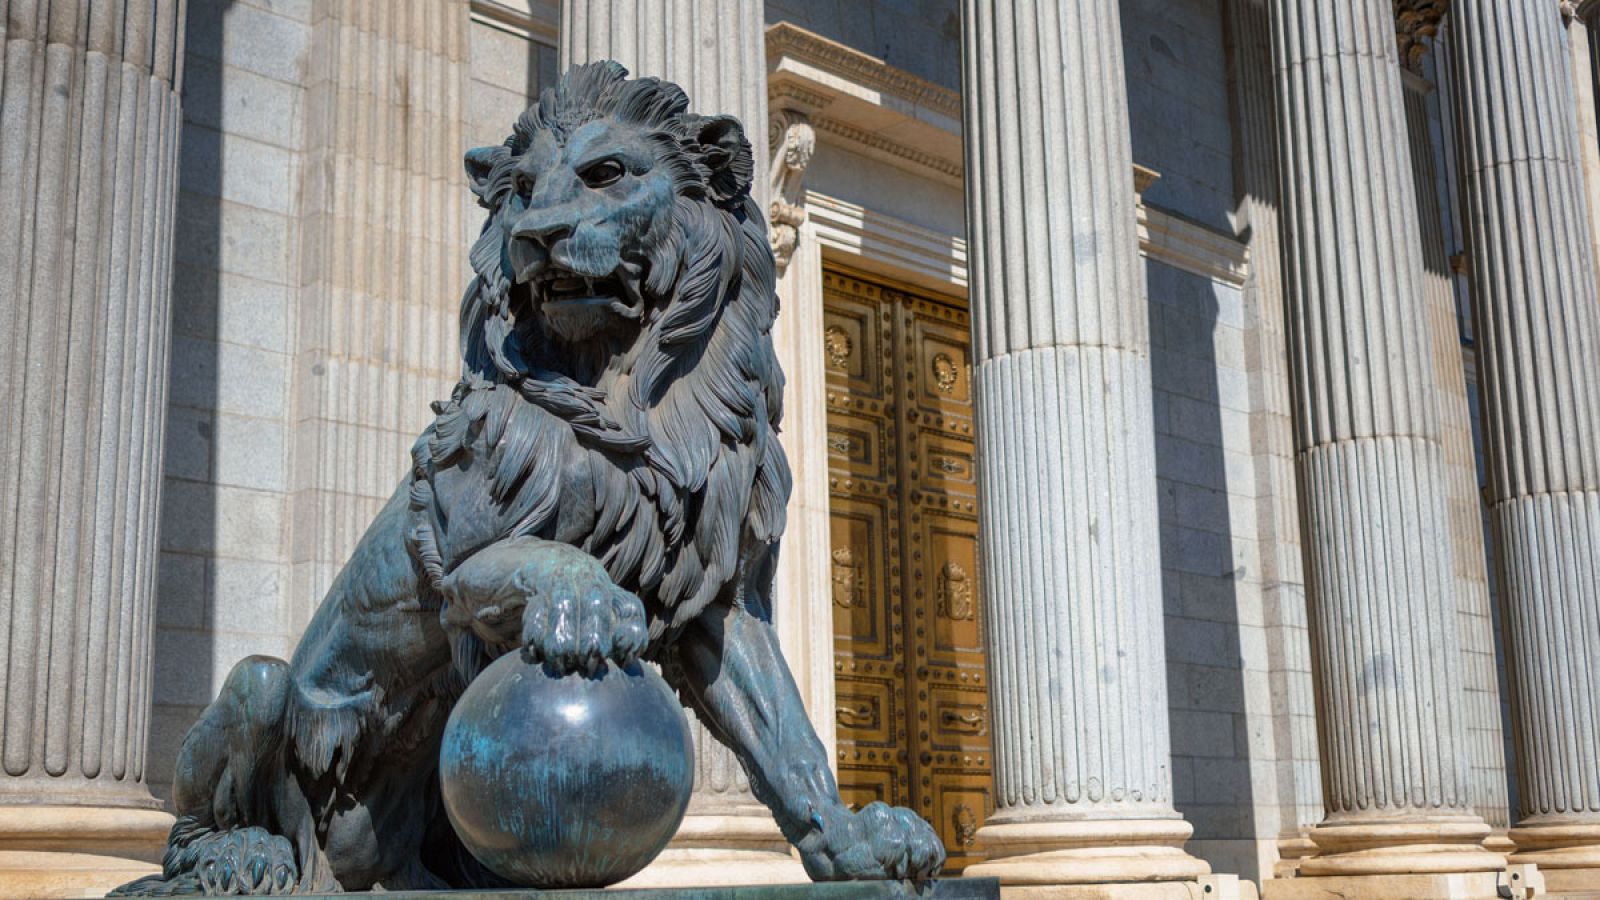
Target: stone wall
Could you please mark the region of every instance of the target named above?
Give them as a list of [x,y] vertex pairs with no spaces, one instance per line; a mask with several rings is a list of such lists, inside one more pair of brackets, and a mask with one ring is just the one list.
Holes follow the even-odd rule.
[[1226,59],[1224,51],[1222,15],[1219,0],[1122,0],[1123,40],[1128,86],[1130,127],[1135,162],[1161,172],[1161,178],[1144,194],[1147,202],[1218,229],[1232,232],[1230,216],[1233,206],[1233,139],[1230,126]]
[[[303,255],[304,230],[314,219],[306,201],[309,72],[320,11],[313,0],[217,0],[190,5],[185,47],[189,78],[182,133],[173,292],[173,343],[157,605],[149,778],[155,796],[166,799],[181,738],[238,658],[259,653],[287,657],[320,598],[313,572],[297,573],[294,530],[296,405],[321,378],[305,347],[314,290],[300,287],[312,274]],[[452,158],[470,146],[502,141],[510,123],[554,69],[554,46],[482,14],[469,25],[465,136]],[[428,411],[419,400],[401,434],[359,463],[374,470],[350,486],[351,526],[326,536],[326,555],[343,557],[369,517],[370,492],[385,493],[405,471],[404,447]],[[482,217],[463,188],[459,235],[460,263]],[[463,284],[454,278],[433,305],[447,307],[449,324]],[[435,341],[453,356],[456,337],[452,323]],[[555,13],[534,0],[512,12]],[[300,541],[316,538],[302,527]]]
[[1196,829],[1188,848],[1217,870],[1253,880],[1262,874],[1262,852],[1277,839],[1275,764],[1281,752],[1274,731],[1275,705],[1263,573],[1253,415],[1258,412],[1249,381],[1256,324],[1239,287],[1152,261],[1148,265],[1161,536],[1160,557],[1164,599],[1175,806]]
[[311,0],[220,0],[190,5],[185,45],[188,82],[180,155],[173,293],[173,339],[157,602],[150,782],[157,796],[165,799],[181,737],[235,660],[249,653],[287,654],[292,648],[286,516],[298,209],[304,61],[311,36]]

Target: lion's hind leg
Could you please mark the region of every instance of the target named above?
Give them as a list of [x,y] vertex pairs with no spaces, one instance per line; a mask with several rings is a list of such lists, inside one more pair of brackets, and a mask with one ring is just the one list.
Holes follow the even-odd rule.
[[187,734],[178,759],[173,797],[179,816],[164,854],[162,874],[135,881],[114,891],[112,896],[166,896],[201,893],[211,895],[267,895],[291,893],[300,878],[292,842],[272,831],[279,781],[291,777],[284,769],[284,714],[289,685],[288,665],[279,659],[252,655],[234,666],[218,695]]

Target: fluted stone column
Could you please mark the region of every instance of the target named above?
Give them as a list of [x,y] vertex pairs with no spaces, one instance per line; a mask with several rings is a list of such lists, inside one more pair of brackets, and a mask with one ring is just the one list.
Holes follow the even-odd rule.
[[[1417,872],[1428,887],[1392,883],[1399,896],[1492,896],[1503,859],[1480,846],[1490,829],[1472,809],[1454,572],[1445,502],[1449,485],[1441,440],[1439,381],[1435,373],[1391,3],[1387,0],[1320,3],[1274,0],[1274,42],[1279,90],[1285,245],[1297,442],[1304,505],[1308,590],[1319,717],[1325,817],[1310,833],[1319,853],[1301,862],[1300,875],[1351,879],[1369,893],[1387,889],[1371,875]],[[1268,896],[1306,887],[1268,881]]]
[[1454,279],[1445,242],[1443,209],[1440,202],[1435,146],[1431,136],[1428,99],[1433,87],[1417,73],[1408,70],[1403,77],[1407,129],[1418,210],[1424,271],[1425,317],[1433,345],[1432,363],[1439,401],[1441,440],[1446,481],[1445,504],[1454,575],[1463,670],[1463,705],[1474,810],[1495,830],[1495,847],[1504,843],[1508,825],[1507,786],[1496,651],[1484,537],[1482,502],[1462,352]]
[[[397,468],[432,417],[429,402],[448,397],[462,369],[457,339],[460,292],[471,275],[467,257],[466,191],[462,176],[469,13],[467,0],[396,3],[385,0],[339,0],[313,4],[313,46],[306,74],[299,303],[296,317],[291,546],[295,628],[302,628],[369,524],[392,494]],[[503,124],[507,134],[518,110],[506,109]],[[398,197],[410,204],[402,216],[394,211]]]
[[1518,758],[1519,817],[1510,835],[1518,849],[1511,860],[1539,864],[1551,891],[1600,886],[1600,632],[1600,307],[1579,152],[1574,131],[1572,79],[1556,3],[1456,0],[1450,30],[1460,129],[1460,153],[1480,359],[1484,441],[1488,457],[1491,517],[1497,540],[1512,689],[1513,728]]
[[[1120,21],[1117,0],[974,0],[963,5],[964,101],[981,528],[985,606],[993,717],[995,810],[977,836],[989,860],[966,871],[1057,897],[1084,883],[1192,880],[1209,869],[1181,848],[1193,829],[1172,808],[1162,600],[1156,555],[1159,544],[1148,318],[1138,241]],[[1163,897],[1161,887],[1135,884],[1132,896]]]
[[68,2],[0,2],[0,316],[7,347],[0,359],[0,621],[5,642],[0,654],[0,892],[10,896],[82,896],[148,872],[172,822],[145,787],[145,766],[151,696],[151,629],[168,366],[170,289],[179,110],[181,0]]
[[[634,76],[660,76],[684,88],[695,112],[732,114],[742,122],[756,160],[769,160],[763,2],[759,0],[561,0],[560,67],[603,59],[620,61]],[[694,722],[697,763],[696,783],[688,814],[672,844],[651,866],[625,884],[634,886],[792,882],[808,880],[766,808],[755,799],[735,756]],[[756,177],[752,190],[765,209],[768,186],[766,178]]]

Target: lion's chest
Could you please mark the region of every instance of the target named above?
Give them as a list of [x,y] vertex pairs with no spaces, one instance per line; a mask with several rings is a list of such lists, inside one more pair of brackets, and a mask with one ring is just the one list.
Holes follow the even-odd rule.
[[459,445],[431,469],[432,513],[446,570],[491,543],[513,536],[528,535],[564,542],[599,554],[619,530],[656,521],[655,504],[641,494],[638,481],[626,473],[624,463],[582,445],[564,420],[501,389],[495,391],[474,409],[475,421],[463,430]]

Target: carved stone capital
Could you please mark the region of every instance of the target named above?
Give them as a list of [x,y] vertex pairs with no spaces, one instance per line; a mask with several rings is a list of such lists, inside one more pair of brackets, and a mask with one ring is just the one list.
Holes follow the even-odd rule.
[[799,237],[799,227],[805,222],[806,214],[802,200],[804,173],[815,151],[816,136],[808,115],[792,108],[776,110],[769,118],[770,142],[774,157],[770,174],[769,237],[778,273],[782,274],[791,259]]
[[1448,10],[1450,0],[1393,0],[1400,65],[1414,72],[1420,72],[1421,61],[1429,50],[1428,40],[1437,34],[1441,20]]

